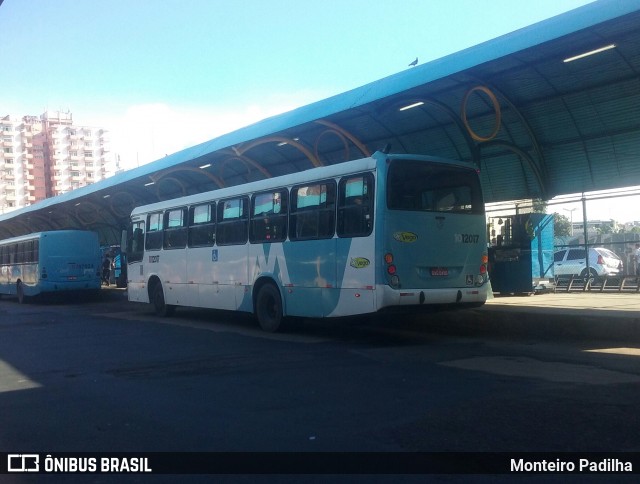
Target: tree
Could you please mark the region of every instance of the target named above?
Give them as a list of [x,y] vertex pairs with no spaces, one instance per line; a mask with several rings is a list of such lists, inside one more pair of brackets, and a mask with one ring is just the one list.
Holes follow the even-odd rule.
[[568,236],[572,235],[571,232],[571,223],[569,219],[565,216],[554,211],[553,217],[554,215],[554,235],[557,237]]
[[537,213],[546,213],[547,207],[547,202],[539,198],[537,198],[532,200],[532,212]]

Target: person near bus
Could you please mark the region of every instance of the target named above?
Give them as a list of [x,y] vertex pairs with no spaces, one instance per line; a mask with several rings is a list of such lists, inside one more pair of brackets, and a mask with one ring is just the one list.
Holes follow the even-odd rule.
[[111,269],[112,263],[108,253],[104,256],[102,263],[102,282],[107,286],[111,285],[110,284],[110,279]]

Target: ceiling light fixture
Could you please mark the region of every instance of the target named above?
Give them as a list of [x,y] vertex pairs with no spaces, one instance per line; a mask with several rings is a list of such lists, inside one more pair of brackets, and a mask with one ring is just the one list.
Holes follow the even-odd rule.
[[210,167],[212,165],[209,163],[204,165],[203,165],[198,168],[202,169],[205,169]]
[[399,109],[399,111],[403,111],[407,110],[420,106],[424,104],[425,103],[421,101],[403,107]]
[[587,52],[571,57],[564,59],[563,62],[566,63],[574,61],[583,58],[596,54],[615,48],[617,46],[614,44],[609,44],[609,45],[596,49]]
[[150,186],[155,184],[155,182],[148,182],[150,183],[145,183],[144,186]]

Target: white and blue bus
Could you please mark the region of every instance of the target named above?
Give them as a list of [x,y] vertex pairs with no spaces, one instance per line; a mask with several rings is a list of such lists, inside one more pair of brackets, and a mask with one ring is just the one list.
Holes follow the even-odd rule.
[[255,314],[263,330],[276,331],[286,316],[330,317],[366,314],[392,308],[415,310],[425,306],[477,307],[486,301],[488,288],[486,230],[483,196],[477,170],[466,163],[414,155],[393,155],[377,152],[370,157],[134,208],[127,240],[122,243],[127,249],[129,300],[153,304],[158,315],[168,315],[177,305],[243,311]]
[[100,272],[100,249],[97,234],[89,231],[75,230],[62,230],[58,231],[47,231],[6,239],[0,241],[0,294],[15,295],[20,303],[25,302],[25,298],[45,293],[79,290],[100,290],[101,285]]

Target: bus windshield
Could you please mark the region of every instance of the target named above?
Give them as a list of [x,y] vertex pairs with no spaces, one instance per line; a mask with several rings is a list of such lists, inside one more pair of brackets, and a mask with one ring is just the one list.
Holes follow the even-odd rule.
[[392,160],[388,174],[388,183],[387,204],[389,209],[396,210],[465,213],[472,214],[484,214],[484,207],[479,180],[474,170],[435,163],[426,163],[422,161],[404,160]]

